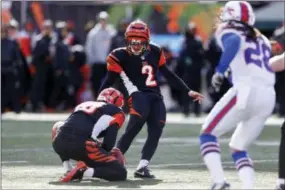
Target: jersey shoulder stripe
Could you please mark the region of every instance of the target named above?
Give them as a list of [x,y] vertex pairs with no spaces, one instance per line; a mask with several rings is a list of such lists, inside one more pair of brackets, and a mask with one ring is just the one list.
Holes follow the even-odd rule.
[[117,73],[121,73],[123,70],[121,66],[121,65],[124,60],[124,58],[128,53],[126,49],[127,48],[122,47],[120,48],[114,49],[107,57],[106,62],[107,60],[107,69],[108,71],[112,71]]

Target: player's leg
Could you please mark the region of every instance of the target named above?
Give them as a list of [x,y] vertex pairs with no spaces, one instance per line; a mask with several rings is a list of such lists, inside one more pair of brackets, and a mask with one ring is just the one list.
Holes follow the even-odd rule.
[[117,144],[117,148],[119,148],[124,155],[129,148],[133,140],[140,131],[142,128],[146,120],[149,110],[149,104],[147,100],[147,96],[146,96],[141,92],[134,92],[136,93],[132,94],[128,101],[130,112],[130,118],[125,131],[124,133],[119,140]]
[[111,155],[111,153],[105,151],[104,149],[100,148],[98,144],[92,141],[86,141],[85,146],[85,150],[73,158],[80,161],[75,168],[69,172],[67,175],[62,178],[61,182],[66,182],[76,180],[81,180],[85,178],[90,178],[94,177],[104,179],[110,181],[121,181],[126,180],[127,176],[127,172],[124,166],[119,163],[114,156]]
[[136,176],[134,177],[139,177],[154,178],[155,176],[151,174],[148,168],[148,165],[156,150],[165,124],[166,118],[166,109],[163,100],[160,98],[156,98],[151,102],[150,113],[147,119],[147,131],[148,135],[145,143],[142,150],[142,155],[136,171],[134,175]]
[[285,190],[285,120],[281,128],[281,138],[279,150],[279,167],[278,174],[279,180],[278,178],[277,185],[278,189],[283,190]]
[[218,189],[226,185],[225,181],[225,177],[221,161],[220,147],[217,138],[225,133],[230,131],[237,126],[237,123],[241,120],[242,114],[238,109],[236,105],[237,98],[237,94],[234,89],[230,89],[217,103],[211,111],[207,117],[204,124],[203,124],[201,133],[200,138],[200,148],[201,154],[206,165],[211,175],[212,180],[214,184],[212,188],[214,189]]
[[69,161],[70,157],[69,158],[68,150],[67,150],[70,145],[69,142],[64,139],[62,135],[60,135],[53,139],[52,145],[54,150],[58,155],[60,158],[64,168],[64,172],[66,173],[72,170],[73,168],[73,167]]
[[127,171],[125,167],[120,164],[117,160],[110,162],[106,164],[103,166],[95,167],[95,171],[93,177],[104,179],[110,181],[123,181],[127,179]]
[[232,156],[234,163],[235,161],[235,166],[238,172],[239,177],[242,183],[242,188],[245,189],[253,189],[254,187],[254,171],[253,164],[247,152],[247,149],[252,142],[257,138],[262,131],[264,127],[264,124],[267,118],[268,117],[264,117],[256,116],[240,123],[233,134],[230,142],[229,145],[232,150]]
[[229,145],[232,150],[232,157],[235,163],[236,168],[238,172],[239,177],[242,183],[242,189],[253,189],[254,185],[254,171],[253,164],[250,158],[247,153],[248,148],[256,139],[262,131],[264,127],[265,122],[272,112],[274,108],[275,102],[275,92],[273,88],[261,87],[257,87],[255,88],[251,88],[248,97],[246,109],[244,111],[246,115],[242,121],[238,126],[233,134]]

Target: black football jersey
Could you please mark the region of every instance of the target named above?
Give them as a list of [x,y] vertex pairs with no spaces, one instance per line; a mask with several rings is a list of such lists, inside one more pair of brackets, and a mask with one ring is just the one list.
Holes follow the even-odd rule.
[[98,137],[102,133],[110,126],[114,123],[117,123],[120,128],[123,125],[125,117],[123,111],[119,108],[112,104],[108,104],[104,102],[88,101],[80,104],[74,109],[73,113],[69,116],[61,130],[61,131],[65,132],[72,133],[80,138],[86,139],[91,138],[92,134]]
[[132,93],[136,91],[149,91],[161,93],[158,84],[158,73],[159,67],[163,66],[166,61],[163,52],[159,46],[150,43],[147,50],[141,55],[134,55],[129,52],[126,48],[119,48],[114,50],[108,55],[107,60],[107,67],[108,71],[112,71],[118,73],[122,82],[130,95]]

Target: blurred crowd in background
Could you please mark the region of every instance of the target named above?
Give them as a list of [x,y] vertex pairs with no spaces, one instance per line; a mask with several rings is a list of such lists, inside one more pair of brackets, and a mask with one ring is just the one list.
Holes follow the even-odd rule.
[[[72,109],[76,104],[88,100],[94,100],[97,96],[100,85],[106,74],[106,56],[114,49],[125,45],[124,36],[125,29],[134,17],[127,16],[120,18],[117,27],[109,23],[110,16],[106,8],[106,11],[97,11],[93,19],[79,25],[85,32],[77,32],[77,28],[80,22],[72,20],[65,20],[43,19],[41,27],[36,28],[32,22],[27,21],[21,25],[14,17],[6,22],[2,22],[1,33],[1,112],[12,111],[18,113],[22,111],[35,112],[60,112]],[[180,51],[177,56],[166,44],[162,46],[166,56],[168,66],[182,78],[193,90],[201,92],[207,96],[210,103],[204,106],[192,102],[188,96],[169,86],[161,75],[160,82],[168,111],[181,112],[188,116],[192,113],[199,117],[202,113],[208,112],[211,108],[232,85],[225,80],[220,92],[215,92],[210,83],[211,78],[219,61],[221,53],[212,34],[206,41],[202,40],[195,21],[188,21],[181,31],[175,24],[169,25],[169,18],[161,14],[160,6],[153,6],[153,10],[146,21],[149,25],[152,34],[182,34],[184,38]],[[284,72],[276,75],[277,81],[276,85],[277,101],[275,112],[279,115],[285,115],[285,110],[281,109],[285,103]],[[284,22],[268,37],[276,42],[274,46],[274,53],[278,54],[284,51],[285,43]]]

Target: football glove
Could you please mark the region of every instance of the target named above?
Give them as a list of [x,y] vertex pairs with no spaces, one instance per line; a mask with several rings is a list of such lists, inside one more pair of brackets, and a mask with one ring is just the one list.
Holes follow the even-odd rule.
[[120,149],[114,147],[111,151],[111,155],[113,155],[118,161],[122,166],[125,166],[126,161],[124,156],[120,150]]
[[215,91],[217,92],[219,91],[224,79],[224,78],[223,74],[219,73],[215,73],[212,78],[211,82],[213,87],[214,87]]

